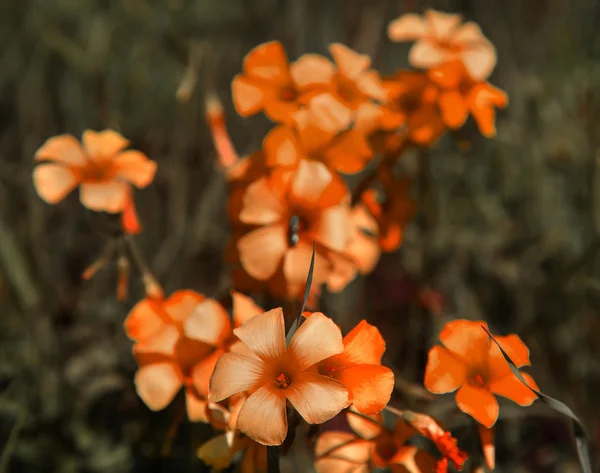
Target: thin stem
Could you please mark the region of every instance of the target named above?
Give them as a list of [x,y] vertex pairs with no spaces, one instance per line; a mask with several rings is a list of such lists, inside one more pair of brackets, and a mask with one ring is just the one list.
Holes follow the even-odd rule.
[[280,473],[280,464],[281,446],[267,446],[267,473]]
[[389,405],[387,405],[384,409],[400,418],[404,420],[405,416],[409,411],[404,410],[400,410]]
[[135,263],[141,273],[147,295],[154,298],[162,298],[164,293],[161,286],[151,272],[132,236],[124,233],[123,238],[129,249]]

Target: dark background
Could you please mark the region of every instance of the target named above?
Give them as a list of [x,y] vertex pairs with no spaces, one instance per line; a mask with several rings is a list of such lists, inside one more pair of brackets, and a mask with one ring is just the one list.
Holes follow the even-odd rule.
[[[408,45],[391,44],[384,32],[389,21],[401,14],[431,7],[460,14],[479,23],[498,51],[498,66],[489,81],[508,92],[511,104],[497,116],[498,138],[486,141],[471,122],[456,136],[447,136],[425,157],[418,217],[407,228],[403,248],[396,254],[384,256],[373,275],[352,284],[344,293],[324,296],[323,307],[346,331],[363,317],[380,327],[388,343],[388,358],[407,383],[421,383],[427,352],[445,322],[453,318],[486,319],[496,333],[518,333],[531,349],[532,374],[542,389],[566,402],[583,418],[594,442],[600,438],[600,130],[600,3],[594,0],[25,0],[0,0],[0,447],[0,473],[201,471],[201,465],[193,460],[193,445],[206,438],[206,427],[183,425],[168,456],[160,455],[175,408],[152,414],[137,397],[132,382],[135,363],[121,325],[130,307],[143,296],[140,283],[133,283],[127,302],[119,303],[114,296],[115,266],[105,268],[92,281],[81,283],[80,273],[100,254],[106,241],[107,220],[82,208],[75,193],[55,207],[39,200],[32,185],[33,154],[49,136],[68,132],[80,138],[83,129],[115,128],[160,165],[154,185],[136,195],[145,232],[137,240],[167,292],[186,287],[220,298],[231,288],[222,255],[229,232],[225,210],[227,194],[204,117],[204,92],[215,87],[224,103],[232,139],[242,155],[258,148],[270,124],[262,117],[241,120],[232,109],[229,86],[247,51],[264,40],[281,39],[292,60],[306,52],[326,53],[329,42],[339,41],[371,56],[382,75],[407,66]],[[498,472],[578,472],[566,423],[538,403],[527,409],[502,404],[497,431]],[[462,447],[476,453],[481,447],[471,442],[467,417],[458,413],[451,397],[429,404],[408,393],[401,383],[393,405],[421,409],[456,427]],[[414,286],[427,283],[446,297],[444,315],[433,315],[413,302]],[[178,101],[175,94],[189,66],[197,72],[197,83],[188,101]],[[300,452],[285,468],[298,472],[308,471]]]

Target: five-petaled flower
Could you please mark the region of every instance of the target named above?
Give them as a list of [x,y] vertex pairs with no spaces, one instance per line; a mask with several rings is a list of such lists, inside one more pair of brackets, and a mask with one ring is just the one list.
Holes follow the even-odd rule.
[[[456,396],[457,405],[464,412],[470,415],[487,428],[494,426],[499,414],[499,406],[494,394],[510,399],[522,406],[532,405],[537,396],[520,381],[510,370],[509,366],[497,346],[489,338],[481,326],[487,327],[487,323],[480,321],[456,320],[447,323],[440,335],[440,340],[443,346],[437,346],[430,348],[424,383],[428,390],[437,394],[449,393],[458,389]],[[512,334],[507,336],[497,336],[496,339],[518,367],[530,365],[529,350],[517,335]],[[522,373],[528,384],[537,390],[535,382],[527,373]]]
[[82,141],[83,147],[72,135],[61,135],[48,139],[36,153],[35,160],[43,162],[35,168],[33,175],[35,188],[39,196],[48,203],[57,203],[66,197],[71,191],[80,185],[80,199],[83,205],[92,210],[113,213],[119,213],[126,210],[131,200],[132,185],[142,189],[153,181],[157,165],[138,150],[124,150],[130,142],[113,130],[98,132],[87,130],[83,133]]
[[327,357],[342,353],[344,349],[340,330],[331,319],[320,313],[313,313],[295,332],[287,347],[284,324],[283,311],[279,308],[251,318],[233,332],[253,353],[224,353],[218,360],[210,382],[209,401],[218,402],[238,393],[247,391],[250,395],[240,410],[237,421],[237,429],[264,445],[280,445],[284,440],[288,431],[286,408],[287,400],[309,424],[323,423],[341,411],[348,404],[348,392],[345,386],[334,379],[320,374],[311,368]]

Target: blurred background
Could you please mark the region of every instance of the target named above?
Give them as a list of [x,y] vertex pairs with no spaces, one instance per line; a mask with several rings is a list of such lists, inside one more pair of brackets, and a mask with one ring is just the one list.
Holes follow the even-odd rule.
[[[79,137],[84,129],[115,128],[160,165],[154,185],[135,194],[144,231],[137,239],[153,271],[168,292],[187,287],[217,298],[226,295],[231,286],[223,255],[229,232],[226,211],[227,189],[223,175],[215,165],[215,153],[204,116],[204,93],[215,90],[224,104],[230,134],[241,155],[258,149],[271,124],[263,117],[240,119],[231,106],[230,84],[249,49],[266,40],[282,40],[292,61],[305,52],[327,53],[327,45],[336,40],[372,57],[375,68],[385,75],[407,66],[408,45],[392,44],[385,35],[388,22],[402,14],[431,8],[458,13],[477,22],[498,51],[498,65],[489,82],[507,91],[511,102],[497,117],[498,138],[482,139],[471,122],[456,136],[447,136],[424,157],[427,182],[422,183],[418,217],[407,227],[403,247],[396,253],[383,256],[374,273],[351,284],[342,294],[325,295],[322,308],[347,331],[363,317],[378,326],[388,341],[387,359],[403,375],[392,403],[436,415],[455,430],[463,448],[472,450],[467,418],[458,413],[452,398],[426,402],[414,386],[422,383],[427,352],[445,322],[454,318],[485,319],[496,333],[518,333],[531,350],[533,376],[543,391],[568,403],[584,420],[593,442],[600,442],[600,121],[600,2],[591,0],[0,0],[0,473],[135,473],[206,471],[194,455],[194,444],[207,437],[207,426],[183,424],[175,434],[169,433],[174,409],[151,413],[136,395],[132,380],[136,366],[121,325],[128,311],[143,295],[141,284],[135,282],[125,303],[115,300],[115,265],[103,269],[92,281],[81,282],[81,273],[103,251],[110,223],[80,206],[76,192],[57,206],[49,206],[36,196],[31,177],[34,152],[48,137],[67,132]],[[501,420],[497,425],[497,472],[579,472],[566,422],[538,403],[527,409],[501,404]],[[424,286],[440,292],[446,301],[442,314],[434,314],[415,302],[415,293]],[[310,462],[300,458],[286,464],[293,472],[310,471]],[[177,96],[182,82],[192,79],[192,88]]]

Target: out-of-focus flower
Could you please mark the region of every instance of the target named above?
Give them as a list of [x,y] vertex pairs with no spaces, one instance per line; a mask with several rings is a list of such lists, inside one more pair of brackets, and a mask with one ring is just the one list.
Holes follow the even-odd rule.
[[325,58],[315,54],[307,55],[290,66],[285,50],[279,41],[272,41],[255,46],[246,56],[243,65],[243,73],[236,76],[232,83],[232,94],[234,106],[239,114],[245,117],[253,115],[263,110],[270,119],[277,122],[291,123],[293,113],[309,100],[313,91],[318,90],[327,90],[331,85],[333,70],[329,61]]
[[461,17],[457,14],[450,14],[428,9],[423,17],[416,14],[406,14],[391,22],[388,28],[388,34],[391,40],[397,42],[416,41],[409,53],[409,61],[412,66],[424,69],[429,69],[457,59],[463,63],[470,76],[475,80],[480,81],[487,79],[495,67],[497,60],[495,48],[483,34],[479,26],[472,22],[461,23]]
[[223,169],[227,171],[234,167],[238,163],[239,158],[231,139],[226,125],[224,111],[219,98],[214,94],[208,94],[205,99],[206,109],[206,117],[215,147],[217,151],[219,164]]
[[263,146],[267,165],[271,167],[290,168],[295,168],[302,158],[306,158],[323,162],[329,167],[343,173],[353,174],[363,169],[373,156],[373,152],[368,143],[364,133],[356,129],[350,128],[352,121],[352,111],[329,92],[314,96],[307,106],[293,114],[295,128],[284,126],[279,126],[273,129],[265,138]]
[[319,374],[310,368],[323,359],[343,352],[344,348],[340,330],[331,320],[321,313],[311,314],[294,334],[288,346],[286,344],[283,311],[279,308],[254,317],[235,330],[235,334],[252,351],[251,355],[231,352],[221,355],[211,378],[209,400],[219,402],[235,394],[248,391],[250,395],[241,408],[237,420],[237,429],[263,445],[281,445],[288,432],[286,405],[287,400],[309,424],[320,424],[333,417],[346,406],[348,399],[347,389],[338,381]]
[[[522,406],[532,405],[537,396],[522,383],[518,379],[511,371],[496,344],[491,343],[482,326],[487,328],[487,324],[481,321],[455,320],[447,323],[440,335],[440,340],[443,346],[436,346],[430,349],[424,383],[426,388],[433,393],[440,394],[452,392],[458,389],[456,396],[457,405],[464,412],[470,415],[485,427],[490,428],[495,424],[499,414],[499,406],[494,394],[510,399]],[[530,365],[529,351],[517,335],[513,335],[495,337],[518,367]],[[529,385],[537,390],[535,382],[528,373],[521,373]]]
[[361,197],[362,203],[375,218],[379,226],[379,241],[382,251],[389,252],[396,250],[402,243],[404,228],[414,215],[416,208],[415,202],[410,195],[410,179],[395,179],[392,175],[390,170],[385,166],[380,166],[377,173],[384,188],[384,194],[383,198],[375,189],[366,190]]
[[132,185],[142,189],[153,181],[157,165],[138,150],[124,150],[130,142],[113,130],[98,132],[87,130],[83,133],[82,145],[71,135],[62,135],[50,138],[36,152],[35,158],[39,163],[33,171],[34,185],[39,196],[48,203],[54,204],[59,202],[78,186],[80,187],[80,199],[83,205],[92,210],[113,213],[123,212],[131,204]]
[[281,171],[259,179],[248,186],[241,202],[242,206],[238,214],[240,222],[255,227],[236,241],[241,265],[253,278],[264,281],[270,279],[279,269],[283,270],[285,282],[303,289],[311,258],[313,242],[318,243],[315,261],[314,284],[319,285],[326,281],[329,267],[324,249],[343,251],[352,237],[353,228],[350,214],[348,189],[343,180],[320,162],[302,160],[295,171]]
[[394,375],[390,369],[381,365],[381,358],[385,350],[385,341],[376,327],[363,320],[343,338],[344,352],[325,359],[319,362],[317,366],[319,373],[337,380],[348,388],[349,400],[357,411],[364,414],[377,414],[388,404],[394,385]]
[[201,303],[214,308],[206,319],[206,329],[214,335],[219,331],[214,329],[221,323],[218,315],[217,302],[191,290],[181,290],[174,293],[167,299],[146,298],[138,303],[129,314],[124,325],[127,335],[136,342],[133,351],[140,367],[135,377],[136,388],[139,395],[151,410],[161,410],[169,404],[182,387],[185,387],[188,417],[193,421],[207,421],[206,413],[209,379],[218,357],[223,352],[217,349],[219,342],[218,337],[204,336],[202,341],[192,339],[185,334],[185,323]]

